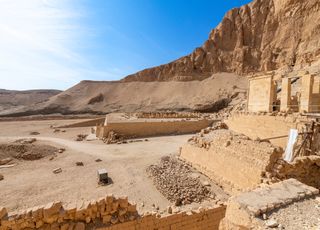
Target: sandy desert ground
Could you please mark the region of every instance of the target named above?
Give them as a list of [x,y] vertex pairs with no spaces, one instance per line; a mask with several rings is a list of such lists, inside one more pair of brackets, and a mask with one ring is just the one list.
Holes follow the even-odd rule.
[[[90,128],[70,128],[63,132],[56,132],[49,126],[59,126],[82,120],[47,120],[45,121],[20,121],[0,122],[0,144],[6,144],[22,138],[35,137],[38,144],[45,144],[59,148],[66,148],[65,152],[56,154],[54,158],[47,156],[41,159],[32,161],[20,160],[14,160],[15,166],[10,168],[0,168],[0,173],[4,175],[4,180],[0,181],[0,204],[11,210],[18,210],[38,205],[43,205],[52,201],[61,201],[68,203],[90,200],[105,196],[107,194],[113,194],[119,196],[128,196],[130,200],[137,203],[140,210],[149,211],[158,206],[163,211],[171,204],[155,187],[146,173],[146,169],[149,165],[157,163],[161,157],[178,152],[180,146],[184,144],[191,135],[157,137],[151,138],[147,141],[124,144],[107,145],[99,140],[78,142],[74,140],[78,134],[86,134],[90,132]],[[97,184],[97,169],[106,168],[113,183],[103,186]],[[58,167],[62,168],[62,173],[54,174],[53,170]],[[202,205],[210,202],[205,201],[201,204],[192,204],[193,208]],[[30,132],[40,132],[38,136],[29,136]],[[216,194],[220,196],[218,187],[213,184],[212,188],[216,189]],[[83,162],[85,166],[76,166],[76,162]],[[103,161],[96,162],[97,158]],[[224,194],[220,193],[223,199]]]

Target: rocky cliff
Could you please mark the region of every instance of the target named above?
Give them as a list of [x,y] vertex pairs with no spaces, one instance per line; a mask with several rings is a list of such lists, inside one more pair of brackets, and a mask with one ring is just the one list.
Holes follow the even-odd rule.
[[145,70],[128,76],[122,80],[126,82],[131,81],[157,81],[180,80],[185,81],[206,78],[217,72],[231,72],[244,75],[254,72],[276,70],[280,69],[285,71],[293,69],[299,69],[311,65],[320,59],[320,0],[255,0],[249,4],[230,10],[225,16],[220,24],[216,28],[212,30],[207,41],[206,40],[202,47],[197,48],[189,55],[167,64]]

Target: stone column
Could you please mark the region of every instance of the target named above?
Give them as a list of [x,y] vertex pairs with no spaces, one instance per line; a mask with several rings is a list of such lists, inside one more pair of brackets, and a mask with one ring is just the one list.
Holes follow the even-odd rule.
[[314,75],[307,74],[302,76],[301,92],[300,107],[300,112],[305,112],[307,113],[312,112],[312,94],[314,78]]
[[291,79],[289,78],[282,78],[282,87],[281,94],[280,111],[285,112],[286,112],[290,109],[291,101]]

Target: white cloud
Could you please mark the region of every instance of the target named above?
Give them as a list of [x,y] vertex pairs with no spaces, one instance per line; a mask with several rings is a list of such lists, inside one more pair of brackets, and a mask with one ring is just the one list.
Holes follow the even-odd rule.
[[81,39],[87,31],[78,23],[80,19],[86,16],[79,9],[75,9],[76,2],[69,0],[0,0],[0,88],[15,89],[44,88],[64,88],[73,84],[84,78],[86,74],[93,71],[83,68],[88,64],[86,59],[77,53],[77,48],[82,43]]

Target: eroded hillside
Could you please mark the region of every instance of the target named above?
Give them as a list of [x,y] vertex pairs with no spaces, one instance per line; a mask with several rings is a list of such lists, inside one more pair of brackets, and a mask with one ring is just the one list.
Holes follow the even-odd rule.
[[216,28],[212,30],[207,41],[200,47],[195,49],[193,53],[170,63],[149,69],[127,76],[123,81],[154,81],[205,79],[213,73],[222,72],[230,72],[245,75],[252,72],[268,71],[281,69],[285,71],[292,69],[300,69],[311,65],[320,59],[320,0],[254,0],[252,3],[230,10],[225,16],[220,24]]

